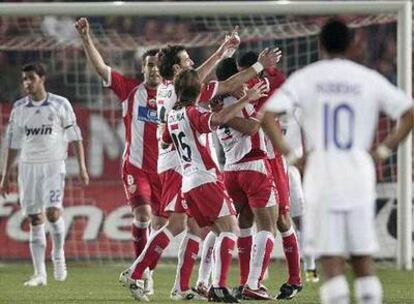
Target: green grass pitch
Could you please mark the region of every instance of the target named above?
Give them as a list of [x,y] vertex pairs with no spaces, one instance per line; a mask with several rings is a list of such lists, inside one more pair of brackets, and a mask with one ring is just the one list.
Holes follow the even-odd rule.
[[[22,284],[32,273],[32,268],[29,262],[0,263],[0,303],[133,303],[134,301],[129,295],[128,291],[118,283],[118,275],[127,265],[113,264],[106,262],[93,262],[87,263],[69,262],[68,267],[69,274],[66,282],[62,283],[53,281],[52,265],[48,263],[48,286],[40,288],[25,288]],[[383,284],[385,296],[384,304],[414,304],[414,272],[399,272],[389,263],[384,264],[378,264],[377,271]],[[175,277],[175,264],[173,260],[160,264],[154,275],[155,283],[155,295],[151,297],[151,303],[170,303],[169,294]],[[273,295],[286,277],[285,266],[283,262],[277,261],[271,264],[269,278],[265,283]],[[292,303],[319,304],[318,293],[319,284],[307,284],[299,295],[291,301],[277,301],[281,303]],[[237,265],[233,264],[229,280],[230,286],[235,286],[237,282]],[[256,301],[248,301],[248,303],[260,303]],[[197,273],[193,272],[193,281]]]

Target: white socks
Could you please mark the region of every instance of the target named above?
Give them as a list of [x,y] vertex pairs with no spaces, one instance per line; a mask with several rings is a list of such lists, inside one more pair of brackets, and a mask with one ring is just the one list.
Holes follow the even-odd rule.
[[381,284],[379,280],[376,276],[368,276],[366,277],[361,277],[356,279],[354,283],[355,289],[355,294],[358,304],[381,304],[382,300],[383,292]]
[[44,223],[34,226],[30,225],[30,241],[29,245],[34,269],[34,274],[46,277],[45,254],[46,245],[45,224]]
[[320,296],[322,304],[350,304],[349,289],[348,284],[344,275],[340,275],[332,278],[323,284],[320,289]]
[[201,258],[198,274],[197,285],[202,282],[205,286],[209,286],[209,280],[211,272],[213,259],[213,251],[215,242],[217,237],[215,233],[211,231],[210,231],[205,238],[202,249]]
[[302,232],[299,230],[297,230],[297,236],[301,252],[301,256],[303,260],[303,267],[305,271],[308,270],[315,270],[316,268],[315,257],[311,255],[305,255],[303,249],[303,241]]
[[249,272],[247,283],[248,286],[253,289],[259,289],[259,279],[261,275],[265,258],[268,259],[271,252],[269,252],[267,243],[271,241],[271,249],[273,249],[274,237],[272,233],[268,231],[260,231],[253,236],[253,240],[251,254]]
[[64,250],[65,228],[65,224],[63,218],[60,216],[58,220],[54,223],[50,222],[52,241],[53,246],[52,249],[52,259],[57,260],[65,259],[64,258]]

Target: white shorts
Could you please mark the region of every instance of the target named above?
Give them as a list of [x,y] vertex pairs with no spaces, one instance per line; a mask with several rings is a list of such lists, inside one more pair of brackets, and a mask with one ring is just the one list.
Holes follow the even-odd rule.
[[299,217],[303,215],[304,201],[304,193],[303,195],[301,176],[299,170],[294,166],[288,166],[289,185],[290,197],[290,215],[292,218]]
[[304,248],[305,254],[321,256],[373,255],[378,249],[378,245],[375,227],[375,213],[374,204],[369,202],[363,202],[352,209],[348,210],[335,210],[324,208],[317,208],[324,204],[314,204],[312,208],[308,201],[305,206],[303,237],[304,235]]
[[63,200],[65,179],[65,165],[64,161],[56,161],[58,162],[42,163],[19,163],[18,179],[20,202],[23,214],[26,215],[36,214],[44,212],[48,207],[55,207],[61,209]]

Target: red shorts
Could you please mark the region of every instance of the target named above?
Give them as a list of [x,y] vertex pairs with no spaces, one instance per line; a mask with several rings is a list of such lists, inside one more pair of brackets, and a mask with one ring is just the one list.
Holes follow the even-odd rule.
[[155,216],[167,216],[162,211],[160,202],[161,192],[161,185],[159,177],[157,173],[140,169],[127,162],[125,162],[122,167],[122,177],[124,188],[128,201],[132,208],[133,208],[147,204],[151,206],[152,212]]
[[269,160],[273,174],[275,184],[278,195],[279,201],[279,214],[284,214],[288,213],[289,209],[290,202],[289,185],[289,181],[287,173],[284,166],[282,157],[279,155],[274,158]]
[[213,225],[218,218],[230,215],[235,215],[236,213],[233,204],[226,191],[224,185],[221,181],[216,181],[218,182],[204,184],[192,189],[188,192],[184,193],[184,197],[188,206],[188,209],[190,213],[194,218],[200,227],[210,226]]
[[256,161],[251,161],[233,165],[237,169],[241,169],[234,171],[224,171],[224,177],[225,185],[228,192],[235,204],[240,205],[247,205],[251,208],[263,208],[276,205],[277,201],[277,193],[273,181],[273,177],[269,162],[266,160],[254,160]]
[[176,171],[172,169],[161,173],[159,175],[162,186],[161,202],[162,210],[165,212],[186,213],[186,209],[183,204],[184,202],[182,195],[181,189],[182,185],[182,178],[181,174]]

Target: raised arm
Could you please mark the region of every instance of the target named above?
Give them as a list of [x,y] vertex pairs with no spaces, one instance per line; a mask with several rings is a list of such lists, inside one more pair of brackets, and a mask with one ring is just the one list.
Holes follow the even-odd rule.
[[96,48],[96,47],[90,34],[90,29],[88,21],[86,18],[80,18],[75,24],[75,28],[76,28],[80,36],[82,43],[84,49],[90,62],[91,62],[95,70],[102,79],[106,82],[108,82],[109,73],[110,67],[106,65],[101,55]]
[[226,125],[246,135],[253,135],[259,131],[260,127],[260,121],[255,119],[256,118],[247,118],[235,117],[230,120],[230,121],[226,123]]
[[196,69],[198,73],[201,83],[205,80],[217,63],[221,60],[230,49],[237,49],[240,43],[240,39],[237,32],[239,27],[236,27],[229,36],[226,36],[224,41],[216,51],[200,66]]
[[219,95],[232,92],[239,88],[243,84],[260,73],[263,69],[268,67],[273,66],[280,60],[281,56],[281,51],[277,48],[271,50],[267,49],[263,50],[260,54],[257,62],[250,67],[236,74],[224,81],[220,82],[218,86],[217,93]]
[[263,97],[266,97],[266,93],[267,87],[265,83],[258,83],[253,87],[245,92],[247,93],[235,103],[223,109],[220,112],[212,114],[210,123],[211,127],[215,127],[219,126],[228,122],[238,114],[245,106],[249,101],[256,101]]

